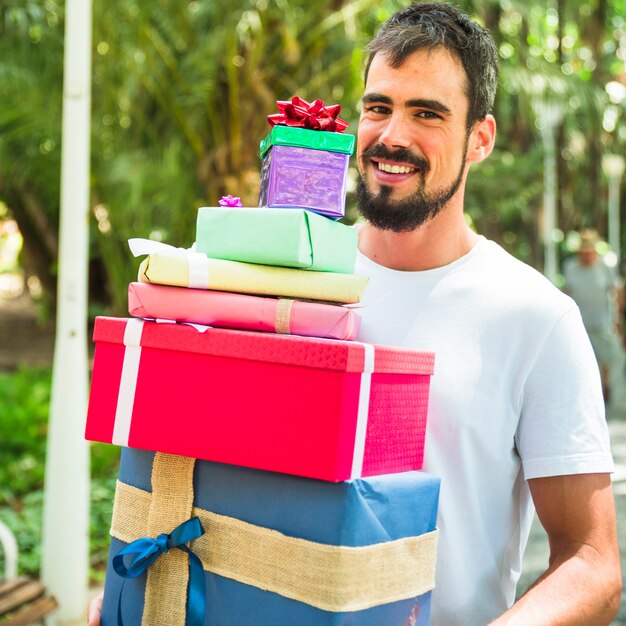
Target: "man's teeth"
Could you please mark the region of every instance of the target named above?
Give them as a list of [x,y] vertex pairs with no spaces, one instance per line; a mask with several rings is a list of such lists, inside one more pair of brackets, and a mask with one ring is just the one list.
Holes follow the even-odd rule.
[[378,169],[385,172],[395,174],[405,174],[414,172],[416,169],[408,166],[398,165],[392,165],[380,162],[377,162]]

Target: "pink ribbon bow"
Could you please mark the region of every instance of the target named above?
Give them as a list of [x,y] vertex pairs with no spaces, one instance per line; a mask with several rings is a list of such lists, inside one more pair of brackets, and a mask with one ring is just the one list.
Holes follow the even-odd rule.
[[348,123],[338,117],[342,105],[337,104],[326,107],[323,101],[317,98],[312,104],[295,95],[290,101],[276,101],[279,113],[267,116],[270,127],[279,124],[296,127],[333,132],[342,132],[348,127]]
[[223,196],[218,202],[221,207],[243,207],[240,197],[234,197],[231,195]]

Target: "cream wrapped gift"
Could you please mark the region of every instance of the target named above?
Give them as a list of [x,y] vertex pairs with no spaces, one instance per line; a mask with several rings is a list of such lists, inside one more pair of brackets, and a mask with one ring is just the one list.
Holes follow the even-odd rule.
[[[280,267],[253,264],[227,260],[209,258],[202,254],[191,250],[178,249],[160,244],[155,252],[151,253],[141,262],[138,278],[139,282],[225,291],[258,295],[266,295],[333,302],[348,304],[358,303],[367,284],[367,278],[359,275],[330,272],[318,272]],[[144,253],[135,251],[131,242],[131,248],[136,255]]]

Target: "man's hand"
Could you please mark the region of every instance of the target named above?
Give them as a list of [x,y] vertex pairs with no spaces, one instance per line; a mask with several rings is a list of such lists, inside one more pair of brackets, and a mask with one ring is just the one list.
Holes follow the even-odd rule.
[[100,626],[103,595],[103,593],[101,593],[93,599],[90,604],[88,610],[88,626]]

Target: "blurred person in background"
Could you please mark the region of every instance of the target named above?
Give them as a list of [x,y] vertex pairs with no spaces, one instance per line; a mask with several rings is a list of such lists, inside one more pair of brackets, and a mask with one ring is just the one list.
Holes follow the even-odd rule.
[[623,286],[616,267],[608,264],[603,256],[598,253],[599,236],[595,229],[585,229],[580,232],[580,241],[576,255],[566,260],[563,267],[564,282],[564,291],[574,299],[580,309],[584,325],[591,341],[600,370],[604,395],[606,404],[610,399],[610,366],[615,361],[619,348],[619,338],[621,334],[621,321],[623,317]]

